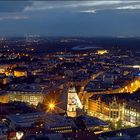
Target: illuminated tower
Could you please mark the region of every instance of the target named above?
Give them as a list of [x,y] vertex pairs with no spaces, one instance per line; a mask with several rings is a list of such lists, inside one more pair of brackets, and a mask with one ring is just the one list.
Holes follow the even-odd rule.
[[77,113],[76,112],[77,107],[78,108],[82,109],[83,107],[78,96],[76,91],[74,87],[70,87],[68,90],[68,94],[67,105],[67,115],[70,117],[76,117]]

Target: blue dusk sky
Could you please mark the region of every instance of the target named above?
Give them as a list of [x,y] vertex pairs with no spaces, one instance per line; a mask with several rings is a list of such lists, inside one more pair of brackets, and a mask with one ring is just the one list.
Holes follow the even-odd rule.
[[89,1],[85,0],[81,0],[73,1],[69,0],[61,1],[57,0],[53,1],[52,0],[48,1],[34,1],[30,0],[22,1],[24,0],[11,1],[13,0],[8,1],[0,1],[0,36],[23,36],[28,35],[35,34],[43,36],[82,36],[86,37],[103,36],[127,36],[129,37],[140,36],[140,0],[93,0]]

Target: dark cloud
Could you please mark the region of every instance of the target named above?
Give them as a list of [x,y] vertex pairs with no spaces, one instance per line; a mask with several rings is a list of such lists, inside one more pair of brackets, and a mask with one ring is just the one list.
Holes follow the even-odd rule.
[[140,36],[140,27],[139,29],[140,21],[140,1],[134,0],[136,1],[122,0],[98,0],[86,1],[78,2],[81,0],[65,2],[66,1],[43,0],[45,1],[26,1],[18,0],[16,1],[0,1],[0,36],[2,35],[21,36],[27,34],[37,34],[49,36]]
[[0,12],[19,12],[23,10],[26,6],[31,6],[32,5],[32,1],[27,0],[25,1],[20,0],[16,1],[11,1],[13,0],[9,1],[3,1],[5,0],[1,1],[0,2]]

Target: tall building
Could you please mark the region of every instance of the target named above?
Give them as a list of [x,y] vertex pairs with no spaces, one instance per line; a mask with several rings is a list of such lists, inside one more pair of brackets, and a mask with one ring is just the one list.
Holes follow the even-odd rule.
[[68,97],[67,102],[68,100],[67,105],[67,115],[71,117],[76,117],[77,113],[76,114],[77,108],[82,109],[83,107],[79,98],[76,91],[75,87],[70,87],[68,90]]
[[70,88],[68,91],[68,96],[67,109],[67,115],[71,117],[76,117],[76,102],[75,95],[77,94],[75,88]]

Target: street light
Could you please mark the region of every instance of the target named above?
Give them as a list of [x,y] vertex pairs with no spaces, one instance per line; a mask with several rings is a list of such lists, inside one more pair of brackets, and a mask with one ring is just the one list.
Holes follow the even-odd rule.
[[49,103],[49,109],[52,110],[55,108],[55,104],[53,103]]

